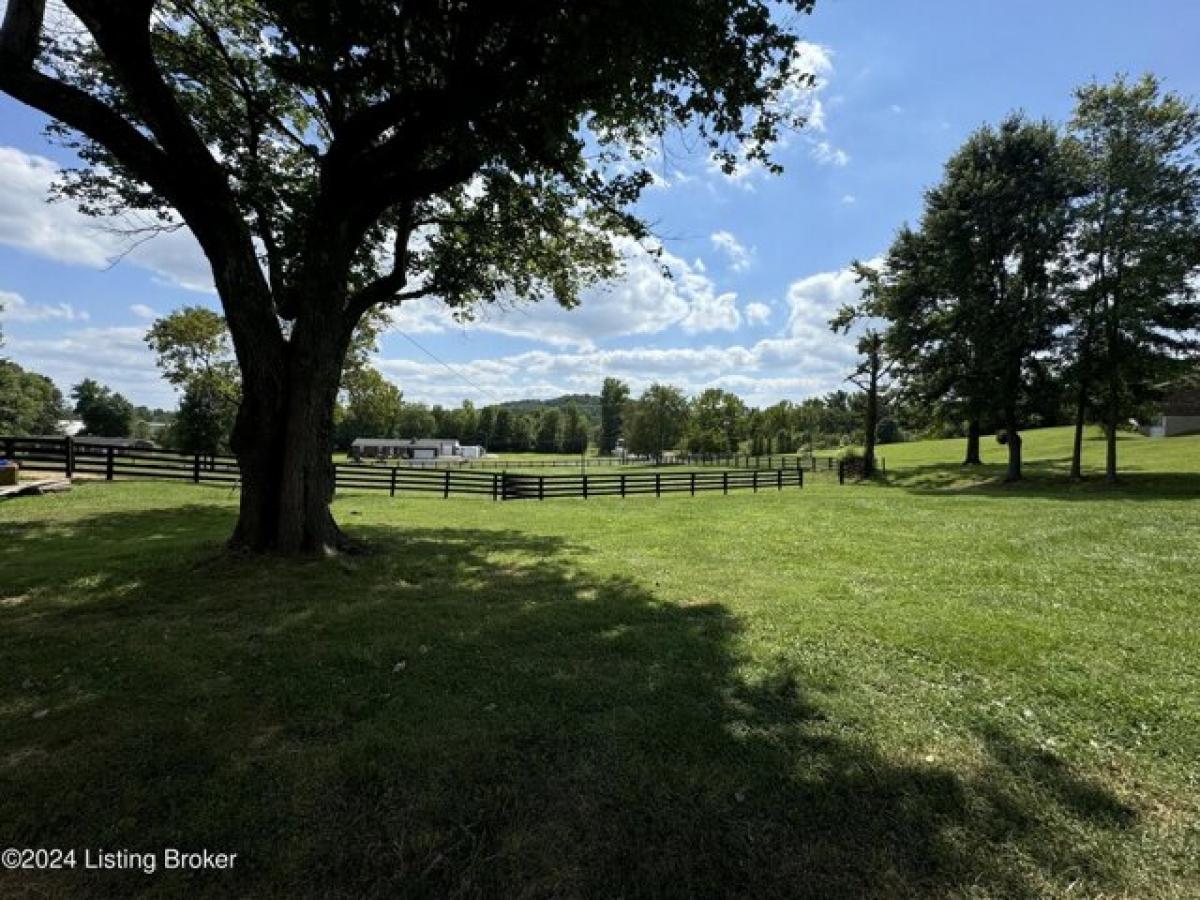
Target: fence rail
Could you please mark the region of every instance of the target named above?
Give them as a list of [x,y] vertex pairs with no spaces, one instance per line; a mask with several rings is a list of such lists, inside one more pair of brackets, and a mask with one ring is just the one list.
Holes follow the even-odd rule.
[[[516,472],[488,472],[446,468],[438,470],[353,463],[335,465],[337,489],[387,491],[391,495],[413,492],[452,495],[473,495],[498,500],[577,498],[683,493],[778,490],[804,487],[806,468],[799,457],[790,457],[795,463],[788,467],[677,471],[634,471],[597,473],[531,474]],[[188,480],[196,483],[223,484],[235,489],[240,483],[240,471],[233,457],[177,454],[169,451],[120,447],[73,438],[47,437],[30,438],[0,437],[0,454],[31,470],[62,472],[69,477],[77,475],[98,476],[109,480],[132,478]]]

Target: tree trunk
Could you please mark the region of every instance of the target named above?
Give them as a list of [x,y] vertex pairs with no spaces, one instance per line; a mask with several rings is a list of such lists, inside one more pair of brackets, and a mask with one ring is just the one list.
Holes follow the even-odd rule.
[[281,384],[263,383],[251,373],[244,373],[243,400],[232,438],[242,477],[240,513],[230,546],[257,552],[272,551],[287,555],[318,554],[351,549],[351,544],[335,523],[329,508],[334,493],[335,471],[333,461],[333,412],[347,343],[340,327],[330,327],[302,318],[295,323],[287,349],[286,378]]
[[875,470],[875,457],[876,433],[878,414],[878,383],[879,365],[878,354],[872,355],[866,403],[863,468],[862,478],[872,478]]
[[1108,392],[1106,416],[1106,463],[1105,474],[1107,483],[1117,482],[1117,430],[1120,414],[1121,374],[1120,369],[1118,315],[1117,298],[1114,296],[1110,302],[1106,324],[1106,332],[1108,355],[1107,367],[1108,381]]
[[1106,464],[1105,473],[1106,481],[1112,483],[1117,481],[1117,434],[1119,419],[1119,378],[1114,371],[1110,376],[1108,407],[1106,418]]
[[980,438],[981,428],[979,415],[972,415],[968,423],[966,454],[962,465],[981,465],[980,446]]
[[1011,482],[1019,481],[1022,477],[1022,439],[1018,429],[1019,423],[1014,407],[1006,411],[1005,423],[1006,429],[1006,440],[1008,451],[1008,461],[1005,482]]
[[1087,395],[1086,381],[1081,381],[1077,400],[1072,457],[1069,478],[1074,481],[1082,480],[1081,466]]

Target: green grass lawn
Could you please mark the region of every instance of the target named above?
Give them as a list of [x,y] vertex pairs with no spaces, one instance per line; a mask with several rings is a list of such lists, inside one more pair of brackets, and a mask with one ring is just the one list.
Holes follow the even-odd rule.
[[[1200,438],[1122,441],[1130,474],[1121,486],[1061,484],[1069,433],[1029,432],[1030,485],[997,485],[1003,449],[988,441],[983,473],[961,473],[961,441],[887,446],[888,481],[841,487],[824,481],[800,491],[536,502],[345,495],[335,505],[340,522],[375,548],[370,556],[299,563],[230,558],[219,550],[236,510],[229,490],[185,484],[90,483],[63,494],[0,504],[0,845],[146,850],[175,847],[239,853],[232,873],[0,872],[0,896],[158,896],[673,897],[1200,897]],[[1099,464],[1103,445],[1091,441],[1088,462]]]

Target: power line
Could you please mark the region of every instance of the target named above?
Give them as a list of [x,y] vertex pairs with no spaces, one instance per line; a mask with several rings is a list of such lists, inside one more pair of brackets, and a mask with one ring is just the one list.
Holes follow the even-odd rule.
[[498,404],[504,402],[499,397],[477,383],[434,354],[402,330],[393,327],[391,330],[399,334],[432,359],[465,383],[493,399]]

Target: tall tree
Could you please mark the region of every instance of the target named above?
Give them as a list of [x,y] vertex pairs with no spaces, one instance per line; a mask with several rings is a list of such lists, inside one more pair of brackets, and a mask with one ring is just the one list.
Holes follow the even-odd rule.
[[49,435],[59,431],[59,421],[63,415],[63,399],[61,393],[51,380],[45,376],[24,369],[10,360],[0,360],[0,435]]
[[628,449],[631,453],[649,455],[659,462],[666,451],[677,448],[686,430],[689,419],[689,406],[686,398],[680,389],[667,385],[653,384],[635,401],[630,404],[626,414],[627,430],[626,441]]
[[198,375],[210,375],[237,382],[237,369],[229,333],[224,317],[208,308],[200,306],[186,306],[154,321],[145,335],[145,342],[156,355],[158,365],[167,381],[181,388]]
[[[532,3],[397,3],[369,0],[298,3],[281,0],[62,0],[68,16],[45,16],[46,0],[9,0],[0,32],[0,90],[52,117],[85,164],[61,188],[88,212],[145,210],[172,228],[181,218],[209,259],[242,374],[243,396],[233,440],[242,473],[241,508],[232,543],[254,549],[306,552],[348,545],[331,516],[333,414],[342,364],[361,316],[377,306],[431,294],[462,310],[499,296],[552,297],[570,307],[585,283],[614,274],[620,264],[612,234],[646,237],[646,227],[628,209],[652,178],[643,161],[668,128],[687,127],[728,171],[739,163],[739,152],[770,165],[771,144],[793,116],[776,100],[785,87],[813,82],[799,72],[798,37],[767,0],[678,0],[670,3],[541,1]],[[809,12],[814,0],[790,0],[793,11]]]
[[557,453],[561,449],[562,439],[562,431],[561,414],[557,408],[548,408],[543,410],[538,420],[535,437],[535,449],[542,453]]
[[177,413],[169,428],[168,436],[171,444],[180,452],[213,456],[227,451],[230,436],[240,397],[236,381],[214,370],[207,370],[191,376],[186,383]]
[[121,395],[91,379],[85,379],[72,389],[72,397],[75,402],[75,411],[84,424],[84,434],[90,436],[117,437],[128,437],[132,432],[134,413],[132,404]]
[[346,401],[338,427],[342,445],[347,446],[356,438],[385,438],[401,436],[401,424],[402,396],[400,390],[373,368],[363,368],[344,378]]
[[832,331],[845,334],[857,325],[866,323],[855,344],[861,360],[848,379],[862,390],[865,398],[863,426],[864,448],[862,477],[871,478],[875,472],[875,449],[880,407],[880,393],[887,388],[886,381],[893,367],[893,360],[886,354],[884,329],[877,324],[886,310],[888,285],[876,269],[856,261],[853,266],[859,280],[864,286],[859,303],[844,305],[830,323]]
[[564,453],[581,454],[586,452],[588,444],[588,431],[587,424],[577,404],[573,401],[567,404],[563,413],[561,448]]
[[929,193],[923,225],[925,236],[939,252],[948,292],[954,303],[953,322],[969,334],[987,336],[973,344],[972,351],[979,355],[975,369],[989,386],[995,413],[1003,425],[1008,452],[1007,480],[1019,480],[1022,474],[1021,410],[1028,395],[1030,369],[1037,355],[1053,346],[1056,328],[1066,320],[1060,293],[1067,273],[1061,263],[1070,215],[1070,201],[1077,191],[1073,171],[1056,129],[1048,122],[1033,122],[1013,114],[995,128],[985,127],[974,133],[947,164],[944,182]]
[[1085,191],[1076,209],[1073,243],[1077,288],[1074,306],[1074,361],[1077,385],[1076,432],[1071,474],[1080,477],[1083,422],[1096,380],[1100,379],[1106,438],[1106,478],[1112,482],[1118,476],[1117,431],[1125,412],[1146,398],[1151,386],[1177,375],[1186,355],[1200,348],[1194,331],[1200,326],[1200,308],[1193,285],[1200,263],[1200,110],[1177,95],[1163,91],[1157,79],[1148,75],[1132,83],[1121,77],[1109,85],[1089,84],[1076,92],[1077,104],[1070,126],[1070,138],[1084,176]]
[[601,393],[601,414],[600,434],[598,451],[600,455],[612,455],[622,434],[624,410],[630,395],[629,386],[617,378],[609,377],[604,380]]

